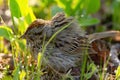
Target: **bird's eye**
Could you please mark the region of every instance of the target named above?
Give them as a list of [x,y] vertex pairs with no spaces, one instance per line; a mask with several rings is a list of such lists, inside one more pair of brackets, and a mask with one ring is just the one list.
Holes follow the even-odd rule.
[[42,30],[41,32],[35,32],[34,35],[41,35],[42,34]]

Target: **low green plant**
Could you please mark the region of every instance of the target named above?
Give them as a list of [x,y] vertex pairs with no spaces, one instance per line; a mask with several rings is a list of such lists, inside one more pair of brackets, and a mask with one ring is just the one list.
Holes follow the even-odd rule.
[[[22,39],[20,39],[20,37],[26,30],[30,23],[34,21],[36,18],[34,14],[35,13],[37,17],[46,18],[48,19],[55,15],[58,12],[63,12],[68,16],[74,16],[78,21],[83,28],[92,25],[97,24],[100,22],[97,18],[93,18],[91,15],[95,13],[99,10],[101,5],[100,0],[58,0],[42,0],[37,2],[39,3],[35,6],[31,8],[32,7],[28,5],[28,0],[8,0],[8,6],[10,10],[11,14],[12,24],[13,27],[11,28],[6,24],[0,25],[0,52],[7,53],[12,53],[13,55],[14,64],[15,68],[12,74],[13,77],[7,75],[6,71],[4,71],[4,76],[2,80],[31,80],[29,79],[39,80],[42,73],[40,69],[41,69],[41,59],[42,59],[47,46],[54,38],[57,34],[67,27],[68,27],[69,24],[65,26],[64,26],[53,35],[45,45],[43,41],[43,50],[38,55],[38,59],[37,66],[33,64],[32,63],[30,67],[29,62],[30,52],[26,47],[26,41]],[[87,63],[87,54],[88,52],[86,50],[86,54],[84,57],[85,60],[84,60],[81,73],[81,80],[86,80],[90,78],[95,72],[96,71],[96,67],[92,62],[89,66]],[[119,12],[120,1],[118,0],[116,0],[110,3],[112,3],[113,16],[114,28],[119,30],[120,17]],[[4,39],[5,39],[10,42],[11,47],[11,51],[8,50],[4,44]],[[116,79],[119,80],[119,75],[120,77],[119,70],[120,70],[118,66],[118,68],[116,72]],[[63,78],[63,80],[67,78],[65,77],[69,77],[72,79],[68,72]],[[100,31],[105,30],[101,28],[97,31]],[[0,21],[4,22],[1,17]],[[103,74],[105,72],[101,72],[101,76]],[[19,58],[19,61],[16,60],[16,58]],[[22,61],[22,60],[24,59],[24,65]],[[86,67],[87,65],[87,71],[85,71],[86,69],[85,65]],[[101,77],[101,79],[102,80],[103,78]],[[20,67],[22,66],[23,68]],[[38,9],[37,7],[38,5]]]
[[117,67],[119,68],[117,68],[115,76],[117,76],[115,78],[116,80],[120,80],[120,66]]

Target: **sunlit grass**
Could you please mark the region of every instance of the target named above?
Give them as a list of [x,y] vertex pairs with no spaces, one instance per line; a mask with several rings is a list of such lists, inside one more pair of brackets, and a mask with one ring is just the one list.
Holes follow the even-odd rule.
[[[8,6],[10,10],[11,14],[12,23],[13,29],[10,28],[6,25],[0,15],[0,23],[2,22],[3,23],[2,26],[0,25],[0,53],[5,53],[12,54],[13,56],[14,65],[14,69],[12,73],[11,71],[11,75],[6,74],[8,73],[9,66],[6,66],[6,70],[3,71],[3,76],[2,80],[40,80],[40,76],[44,75],[43,74],[41,70],[42,68],[42,59],[44,59],[44,54],[49,44],[56,36],[58,34],[63,30],[69,26],[72,22],[72,21],[68,24],[67,25],[62,27],[54,34],[52,36],[45,44],[44,40],[45,42],[45,35],[44,37],[42,47],[42,51],[38,53],[37,63],[36,60],[32,60],[30,52],[26,47],[26,42],[23,40],[18,38],[25,32],[25,31],[30,23],[36,19],[34,14],[33,13],[31,6],[28,5],[28,0],[21,1],[15,0],[9,0],[8,2]],[[72,16],[76,17],[79,21],[78,20],[79,24],[85,28],[87,27],[85,26],[97,24],[100,22],[99,19],[95,18],[92,17],[91,14],[96,13],[100,8],[100,0],[93,0],[96,2],[87,1],[77,0],[77,4],[75,1],[70,0],[66,1],[62,0],[57,1],[46,1],[42,0],[44,1],[38,1],[42,4],[40,5],[35,5],[35,8],[39,6],[37,15],[45,18],[51,17],[49,15],[57,13],[54,11],[58,11],[58,12],[62,9],[67,15],[68,16]],[[104,67],[97,69],[96,65],[92,62],[89,64],[87,63],[88,53],[89,53],[86,49],[85,53],[84,58],[82,65],[82,68],[80,76],[80,80],[85,80],[89,79],[96,71],[99,74],[100,80],[103,80],[104,76],[105,73],[107,72],[102,69],[106,68],[108,63],[109,59],[106,61]],[[119,9],[120,3],[118,0],[114,0],[112,4],[113,8],[112,7],[113,13],[113,21],[114,29],[120,29],[119,26],[120,18],[119,20],[120,15],[119,14],[120,10]],[[69,72],[65,74],[62,79],[64,80],[69,77],[70,78],[72,79],[71,74],[70,76]],[[116,79],[120,80],[119,79],[119,71],[120,73],[119,66],[116,72]],[[10,44],[10,50],[5,44],[4,39],[6,39]],[[105,30],[101,28],[101,27],[97,30],[100,31],[102,31]],[[53,10],[50,8],[54,5],[55,6]],[[0,3],[1,5],[3,1],[0,1]],[[70,6],[74,4],[74,7]],[[42,5],[44,7],[39,7]],[[47,59],[46,60],[45,58],[46,62],[47,64]],[[86,69],[86,65],[87,67],[87,72]],[[95,7],[95,9],[92,8]],[[56,4],[57,2],[57,6]]]

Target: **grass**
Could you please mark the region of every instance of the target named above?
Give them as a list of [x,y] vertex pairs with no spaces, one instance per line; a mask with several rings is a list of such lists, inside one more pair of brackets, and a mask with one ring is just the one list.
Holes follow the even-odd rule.
[[[40,53],[38,53],[38,61],[37,66],[38,64],[37,72],[38,70],[37,75],[38,73],[37,79],[38,80],[39,80],[40,75],[39,72],[42,72],[40,71],[42,63],[43,62],[41,62],[44,57],[44,54],[46,49],[49,44],[57,35],[58,34],[63,30],[68,27],[69,27],[69,25],[75,20],[73,20],[65,26],[62,27],[57,31],[53,34],[46,44],[44,43],[46,35],[45,36],[43,42],[42,52]],[[49,64],[50,69],[51,67],[56,73],[56,69],[55,71]],[[46,61],[47,61],[47,60],[46,59]],[[58,73],[58,72],[57,71],[57,73]]]
[[[35,14],[37,14],[37,16],[41,16],[43,18],[48,18],[52,17],[49,15],[55,15],[56,12],[59,12],[64,11],[67,15],[68,16],[72,16],[76,17],[84,29],[85,28],[87,27],[85,26],[97,24],[101,21],[100,20],[92,17],[91,15],[98,12],[97,11],[100,9],[100,0],[96,0],[92,2],[88,0],[83,1],[81,0],[76,0],[76,2],[75,2],[71,0],[65,1],[61,0],[53,1],[51,0],[47,2],[48,1],[37,1],[42,5],[36,5],[39,6],[38,11],[35,10],[38,10],[34,6],[32,7],[28,5],[28,0],[24,0],[24,2],[23,2],[19,0],[9,0],[8,2],[8,6],[11,13],[11,17],[12,21],[13,30],[6,24],[5,23],[6,21],[4,22],[1,16],[0,17],[0,22],[4,23],[2,25],[2,27],[0,24],[0,53],[11,53],[13,56],[14,65],[14,69],[12,73],[11,71],[11,75],[8,75],[9,71],[9,67],[7,64],[4,71],[2,71],[3,76],[2,80],[40,80],[40,76],[43,74],[41,70],[42,68],[41,69],[42,62],[41,62],[44,57],[44,55],[46,48],[49,44],[55,37],[56,35],[69,26],[72,22],[65,26],[64,26],[60,29],[54,34],[52,36],[48,41],[47,43],[44,42],[45,40],[45,36],[43,41],[42,52],[41,52],[38,53],[38,57],[37,62],[32,59],[30,53],[30,49],[29,51],[26,47],[26,41],[18,38],[25,32],[25,31],[30,23],[36,19],[36,18],[33,11],[40,12]],[[85,52],[84,58],[84,62],[82,64],[81,76],[80,80],[85,80],[89,79],[96,71],[99,74],[100,80],[103,80],[104,74],[106,73],[103,69],[106,68],[109,58],[106,62],[106,63],[102,69],[102,67],[98,69],[94,63],[92,61],[89,65],[87,62],[87,58],[89,58],[87,49]],[[118,30],[120,29],[119,27],[120,17],[118,13],[119,13],[119,4],[120,4],[118,0],[116,0],[111,3],[113,7],[113,16],[114,28]],[[120,73],[120,68],[118,67],[116,75],[116,79],[120,80],[119,79]],[[63,78],[61,79],[65,80],[68,77],[72,79],[68,72],[67,74],[63,75]],[[11,50],[6,46],[4,42],[6,40],[10,43],[11,47]],[[55,4],[57,5],[54,5],[54,9],[50,9],[54,3]],[[70,5],[74,5],[73,7]],[[92,8],[95,7],[95,9]],[[87,65],[87,69],[86,67]]]

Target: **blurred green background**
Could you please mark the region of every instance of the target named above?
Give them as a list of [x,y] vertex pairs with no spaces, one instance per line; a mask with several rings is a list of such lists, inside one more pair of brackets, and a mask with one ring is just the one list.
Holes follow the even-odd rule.
[[120,9],[119,11],[120,5],[120,0],[23,0],[0,0],[0,40],[0,52],[7,53],[8,49],[6,49],[6,45],[4,45],[12,42],[15,41],[19,44],[22,49],[26,47],[24,45],[25,43],[18,39],[24,33],[31,22],[38,18],[49,20],[58,12],[63,12],[67,15],[65,16],[73,16],[78,22],[82,28],[86,30],[87,34],[91,33],[104,31],[111,30],[120,30]]
[[[28,68],[28,62],[27,64],[28,59],[26,58],[26,54],[27,56],[29,52],[27,52],[26,47],[26,41],[20,39],[20,36],[23,35],[26,30],[31,22],[38,18],[49,20],[58,12],[63,12],[67,15],[65,16],[73,16],[78,22],[80,26],[81,27],[85,30],[87,34],[104,31],[113,30],[120,30],[120,0],[0,0],[0,54],[2,53],[9,54],[13,54],[13,58],[16,58],[17,57],[21,55],[25,57],[26,60],[25,69],[20,70],[21,61],[17,63],[15,59],[14,59],[15,69],[12,74],[14,76],[12,77],[8,77],[8,76],[4,79],[2,80],[23,80],[24,77],[25,79],[25,75],[27,75],[27,79],[30,80],[32,76],[37,75],[33,73],[32,74],[34,75],[30,76],[31,69],[35,72],[33,69],[34,69],[33,65],[32,68]],[[37,69],[36,73],[38,71]],[[20,74],[18,73],[21,72]]]
[[120,30],[120,9],[119,11],[120,5],[120,0],[80,0],[23,0],[0,0],[0,40],[0,52],[7,53],[8,50],[6,45],[3,44],[8,44],[10,42],[11,43],[13,41],[17,41],[17,42],[23,50],[23,48],[25,48],[24,44],[20,44],[23,43],[22,41],[18,39],[26,30],[30,23],[35,20],[35,19],[40,18],[44,19],[49,20],[58,12],[63,12],[67,15],[65,16],[73,16],[76,20],[77,18],[78,22],[82,28],[86,30],[87,34],[91,33],[104,31],[109,30]]

